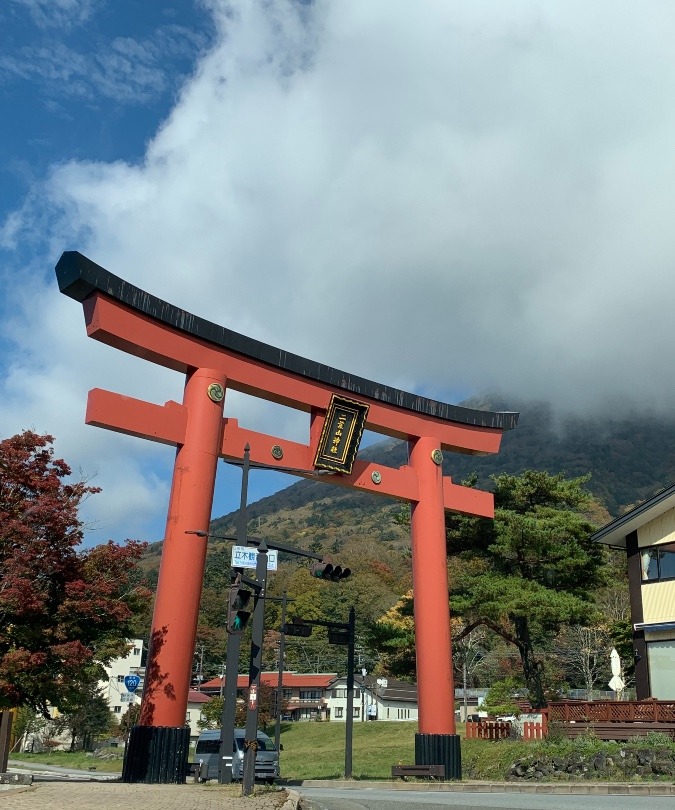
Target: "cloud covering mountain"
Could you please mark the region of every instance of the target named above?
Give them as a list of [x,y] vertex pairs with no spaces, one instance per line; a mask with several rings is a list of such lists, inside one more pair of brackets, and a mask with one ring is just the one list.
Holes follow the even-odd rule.
[[[3,372],[0,418],[4,435],[31,426],[57,435],[59,452],[105,487],[92,518],[112,536],[134,535],[156,525],[166,508],[171,451],[82,426],[86,389],[99,386],[160,402],[181,397],[181,379],[86,340],[78,306],[57,292],[52,269],[62,250],[75,248],[130,282],[190,311],[279,347],[384,383],[452,402],[488,389],[551,401],[566,409],[587,410],[628,402],[668,410],[675,388],[675,371],[668,361],[675,282],[672,271],[675,170],[675,58],[672,47],[675,7],[669,2],[456,2],[225,2],[209,0],[210,29],[179,37],[180,15],[137,40],[110,34],[108,49],[67,60],[64,48],[10,52],[0,64],[3,87],[18,81],[51,82],[71,98],[79,85],[82,106],[96,96],[118,104],[139,104],[172,85],[158,43],[189,41],[194,64],[138,157],[58,159],[31,181],[2,222]],[[63,0],[54,5],[13,0],[55,35],[93,24],[109,4]],[[226,410],[247,426],[305,440],[305,418],[231,396]]]

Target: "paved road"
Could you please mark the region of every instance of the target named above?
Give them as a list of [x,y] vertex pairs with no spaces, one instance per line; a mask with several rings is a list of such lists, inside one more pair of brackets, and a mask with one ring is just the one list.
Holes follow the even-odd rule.
[[673,796],[570,795],[507,793],[427,792],[369,789],[364,790],[313,788],[304,786],[299,789],[303,799],[303,808],[309,805],[310,810],[438,810],[452,808],[459,810],[472,810],[476,808],[492,808],[498,810],[670,810],[675,806]]

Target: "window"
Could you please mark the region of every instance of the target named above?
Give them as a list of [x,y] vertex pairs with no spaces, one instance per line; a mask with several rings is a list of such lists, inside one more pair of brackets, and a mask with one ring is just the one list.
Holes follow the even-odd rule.
[[302,708],[299,712],[301,720],[311,720],[317,714],[316,710],[308,708]]
[[300,701],[317,701],[321,698],[321,694],[319,690],[300,690]]
[[661,581],[675,578],[675,543],[666,544],[642,549],[640,554],[641,562],[642,578],[643,582]]
[[141,649],[137,647],[134,647],[133,651],[133,655],[135,656],[139,656],[141,653]]
[[398,709],[397,712],[397,719],[401,720],[402,719],[409,719],[410,715],[410,711],[407,709]]
[[675,639],[665,641],[647,642],[647,650],[649,666],[650,692],[653,697],[662,700],[673,700],[675,696]]
[[113,711],[114,709],[114,713],[119,714],[121,713],[121,706],[119,705],[115,705]]
[[341,698],[343,699],[347,697],[347,690],[344,688],[336,688],[332,690],[332,697],[337,699]]
[[186,721],[189,721],[190,719],[190,711],[187,711],[186,714]]
[[343,708],[341,707],[335,707],[334,712],[335,719],[336,718],[342,718],[343,716]]
[[125,676],[123,675],[118,675],[117,678],[117,682],[120,683],[124,683],[124,680]]
[[283,689],[282,692],[282,698],[287,701],[291,699],[293,696],[293,690],[291,689]]
[[360,716],[360,708],[358,707],[353,707],[353,717],[355,718],[359,718]]

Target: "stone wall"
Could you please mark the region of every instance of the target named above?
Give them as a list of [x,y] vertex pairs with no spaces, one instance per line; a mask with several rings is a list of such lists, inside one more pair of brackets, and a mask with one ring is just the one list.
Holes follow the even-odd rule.
[[675,776],[675,749],[668,747],[642,747],[636,748],[627,746],[610,753],[602,751],[584,753],[577,752],[561,755],[553,755],[539,754],[523,758],[512,765],[507,776],[508,780],[578,780],[578,779],[623,781],[637,778],[646,779],[666,778]]

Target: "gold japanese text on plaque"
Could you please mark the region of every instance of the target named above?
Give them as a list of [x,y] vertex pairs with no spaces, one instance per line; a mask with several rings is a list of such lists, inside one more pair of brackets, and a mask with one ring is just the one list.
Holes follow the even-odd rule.
[[357,454],[362,435],[369,406],[337,395],[332,395],[326,416],[314,462],[316,468],[350,474]]

